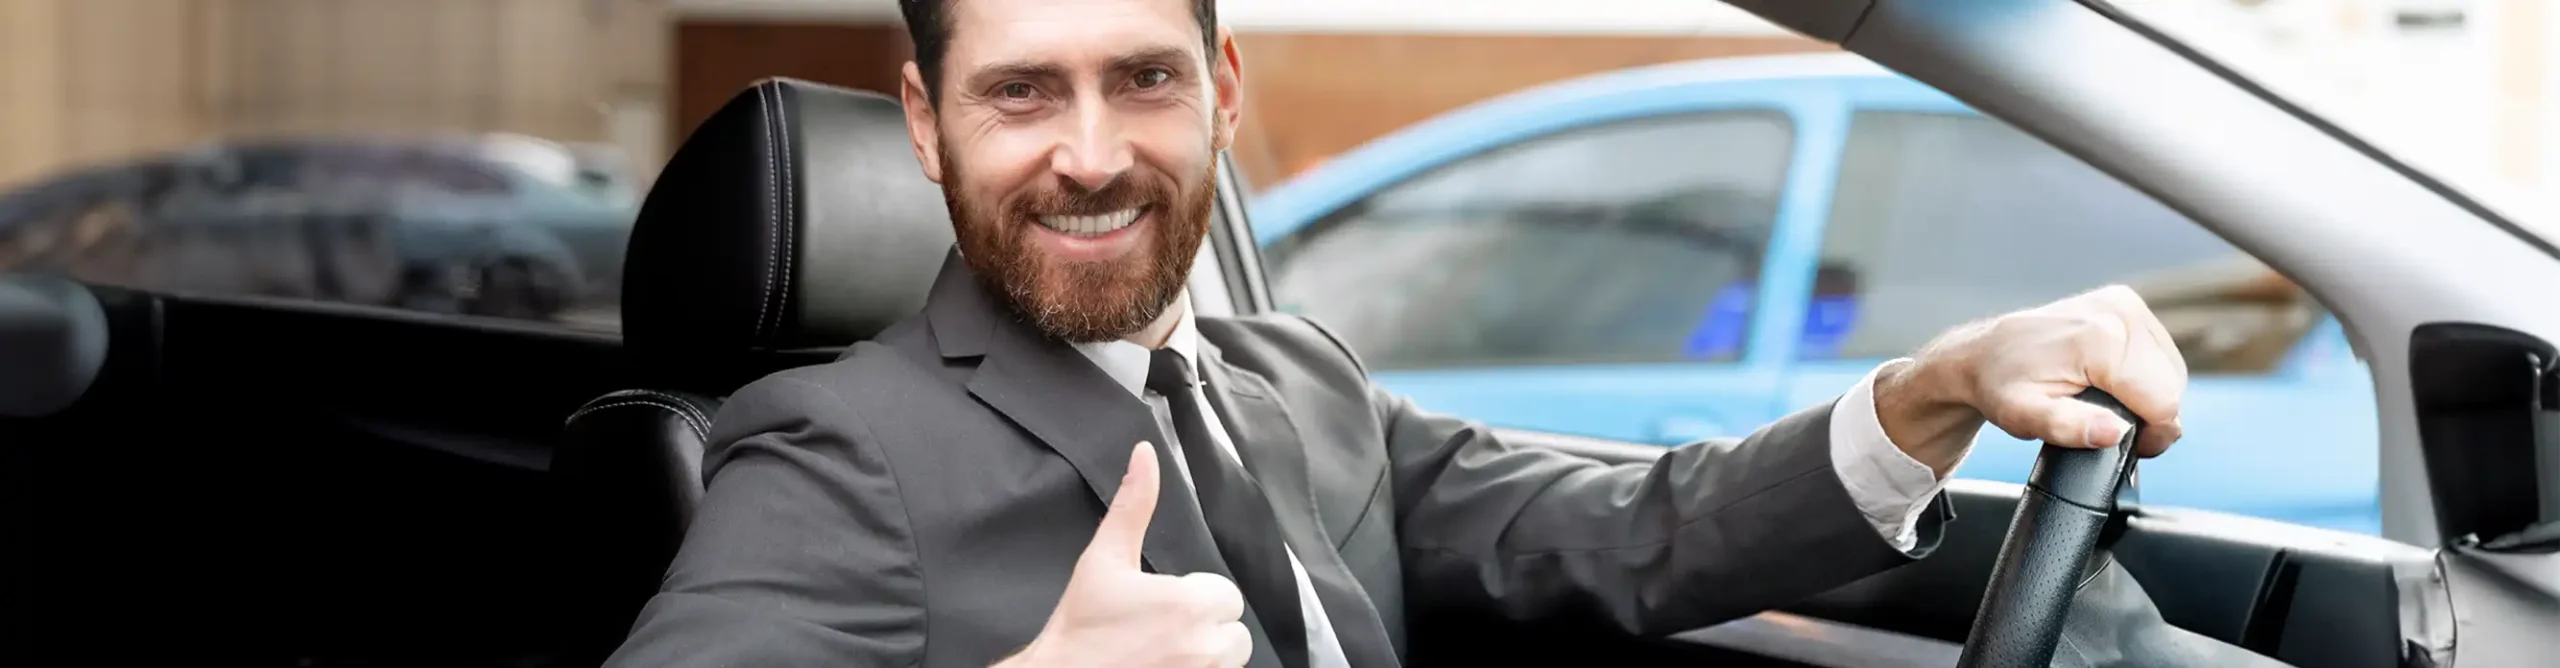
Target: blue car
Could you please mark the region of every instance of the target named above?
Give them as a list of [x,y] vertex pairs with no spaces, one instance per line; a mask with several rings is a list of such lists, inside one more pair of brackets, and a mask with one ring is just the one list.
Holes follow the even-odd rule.
[[[1702,61],[1618,71],[1515,93],[1420,123],[1335,158],[1259,195],[1250,210],[1279,305],[1325,321],[1362,354],[1380,383],[1442,413],[1494,417],[1501,426],[1663,444],[1744,433],[1793,409],[1835,398],[1880,363],[1908,353],[1950,327],[2116,282],[2135,286],[2169,327],[2192,369],[2180,455],[2147,463],[2140,497],[2149,504],[2204,508],[2368,534],[2379,533],[2376,407],[2371,376],[2332,315],[2301,288],[2186,218],[2055,147],[1971,110],[1941,92],[1847,54]],[[1958,476],[2022,483],[2037,452],[2033,445],[1987,428]]]

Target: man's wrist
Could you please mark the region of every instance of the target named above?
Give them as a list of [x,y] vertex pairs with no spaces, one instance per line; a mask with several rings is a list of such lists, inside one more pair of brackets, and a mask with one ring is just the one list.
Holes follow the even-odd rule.
[[1878,370],[1872,389],[1877,417],[1888,439],[1912,459],[1930,467],[1942,480],[1962,459],[1985,419],[1962,395],[1963,382],[1942,365],[1934,365],[1925,357]]

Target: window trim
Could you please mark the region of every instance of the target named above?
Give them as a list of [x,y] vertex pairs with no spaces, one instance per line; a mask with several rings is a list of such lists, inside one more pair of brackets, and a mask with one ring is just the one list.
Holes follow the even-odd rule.
[[1247,206],[1242,194],[1245,185],[1231,155],[1222,151],[1218,157],[1218,220],[1212,221],[1209,242],[1216,254],[1217,268],[1229,292],[1229,299],[1236,316],[1254,315],[1276,310],[1263,265],[1259,245],[1255,244]]

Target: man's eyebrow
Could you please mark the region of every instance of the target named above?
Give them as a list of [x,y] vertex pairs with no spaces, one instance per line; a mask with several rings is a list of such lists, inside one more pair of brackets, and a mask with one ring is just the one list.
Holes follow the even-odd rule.
[[1148,65],[1177,65],[1190,61],[1190,54],[1182,48],[1169,46],[1155,46],[1141,49],[1117,56],[1110,61],[1110,70],[1125,70]]
[[1030,61],[1012,61],[991,64],[980,68],[969,77],[970,82],[981,84],[991,83],[998,79],[1056,79],[1065,78],[1066,74],[1064,68],[1056,64]]

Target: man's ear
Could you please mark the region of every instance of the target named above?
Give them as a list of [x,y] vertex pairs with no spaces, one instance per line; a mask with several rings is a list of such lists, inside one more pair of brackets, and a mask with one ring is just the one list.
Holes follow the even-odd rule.
[[938,184],[943,183],[938,122],[934,105],[922,79],[918,64],[910,60],[902,68],[901,100],[912,146],[927,179]]
[[1241,57],[1231,29],[1222,25],[1217,28],[1217,50],[1212,67],[1215,102],[1213,114],[1213,150],[1225,151],[1234,143],[1243,108],[1243,91]]

